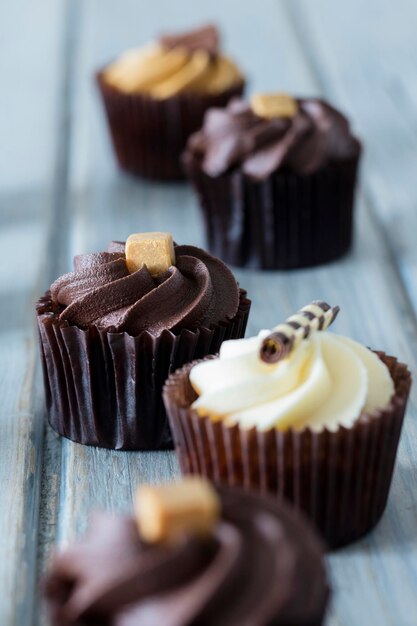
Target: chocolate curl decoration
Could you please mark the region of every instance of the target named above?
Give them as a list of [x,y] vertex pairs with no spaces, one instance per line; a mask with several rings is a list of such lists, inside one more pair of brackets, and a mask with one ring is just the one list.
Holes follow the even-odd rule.
[[217,28],[213,25],[209,24],[192,31],[177,35],[161,35],[158,42],[165,48],[169,50],[178,47],[185,48],[190,55],[198,50],[205,50],[211,57],[215,57],[218,53],[219,45],[219,34]]
[[295,314],[288,318],[284,323],[277,326],[272,333],[263,340],[260,350],[260,356],[261,360],[268,364],[274,364],[285,358],[298,346],[301,341],[309,336],[311,331],[316,330],[325,330],[336,318],[340,309],[338,306],[332,307],[328,304],[322,301],[313,301],[312,303],[304,307]]

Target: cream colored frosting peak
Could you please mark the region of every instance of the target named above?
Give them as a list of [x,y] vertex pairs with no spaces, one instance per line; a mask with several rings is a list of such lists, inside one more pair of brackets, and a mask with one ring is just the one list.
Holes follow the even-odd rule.
[[170,49],[165,48],[159,44],[149,44],[143,48],[130,50],[105,69],[105,79],[108,84],[127,93],[146,93],[157,99],[165,99],[182,92],[189,91],[212,94],[218,93],[242,81],[242,76],[234,63],[224,56],[217,56],[212,59],[206,50],[197,50],[191,53],[181,46]]
[[273,364],[264,363],[259,357],[260,347],[271,331],[262,331],[258,336],[248,339],[227,341],[222,345],[219,358],[201,363],[192,368],[189,379],[200,397],[192,404],[197,413],[211,416],[214,420],[223,419],[230,425],[236,423],[245,428],[255,427],[264,430],[274,427],[280,430],[290,428],[301,429],[307,426],[317,431],[327,428],[334,431],[341,425],[349,428],[363,412],[371,412],[387,405],[394,392],[394,386],[388,369],[375,353],[351,339],[328,332],[313,332],[294,349],[287,358]]

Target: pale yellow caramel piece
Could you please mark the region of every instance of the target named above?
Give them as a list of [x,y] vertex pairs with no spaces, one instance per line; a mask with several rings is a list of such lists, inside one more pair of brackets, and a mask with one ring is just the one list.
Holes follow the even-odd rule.
[[169,233],[157,232],[131,234],[127,239],[125,248],[126,262],[129,272],[132,273],[140,269],[145,265],[152,276],[160,275],[164,273],[173,265],[175,265],[175,254],[172,235]]
[[141,537],[146,541],[151,543],[160,542],[174,543],[186,535],[208,536],[211,532],[219,517],[220,507],[219,497],[210,482],[197,476],[191,476],[183,479],[179,482],[165,484],[157,486],[145,485],[138,488],[136,493],[135,504],[136,519]]
[[260,117],[267,119],[271,119],[279,117],[291,118],[294,117],[298,110],[298,104],[296,100],[289,95],[284,93],[273,93],[269,94],[255,94],[251,99],[251,107],[253,112]]

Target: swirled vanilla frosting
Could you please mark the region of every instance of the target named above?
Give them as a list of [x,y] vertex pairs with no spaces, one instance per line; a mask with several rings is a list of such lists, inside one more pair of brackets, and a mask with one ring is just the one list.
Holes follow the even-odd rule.
[[192,406],[199,414],[226,421],[228,425],[237,424],[244,428],[255,427],[262,430],[273,428],[284,430],[289,428],[300,429],[306,427],[319,431],[326,428],[334,432],[339,426],[350,427],[364,413],[369,413],[386,407],[394,393],[394,385],[387,367],[374,352],[349,338],[326,331],[311,330],[286,357],[275,363],[267,363],[260,358],[261,347],[272,331],[263,330],[253,338],[225,342],[221,348],[219,358],[197,364],[190,372],[190,381],[199,396]]
[[220,519],[209,537],[186,536],[182,542],[171,545],[146,543],[139,536],[134,519],[101,513],[96,515],[86,536],[56,555],[44,586],[50,620],[53,626],[80,626],[91,624],[114,626],[284,626],[290,625],[307,626],[322,624],[328,596],[322,549],[314,533],[305,522],[283,504],[272,498],[236,489],[221,488],[220,495],[222,510]]
[[217,29],[210,25],[188,33],[173,36],[169,35],[160,37],[159,41],[140,48],[127,51],[104,70],[104,76],[107,84],[126,93],[144,93],[156,99],[163,100],[184,92],[191,92],[205,94],[218,94],[244,81],[236,65],[229,58],[219,53],[219,37]]
[[239,304],[239,287],[233,275],[224,263],[201,249],[193,246],[175,246],[176,263],[160,276],[152,276],[146,266],[130,273],[126,264],[125,243],[113,241],[106,252],[77,255],[74,259],[74,271],[60,277],[49,287],[54,312],[64,322],[86,328],[93,325],[100,329],[115,332],[125,332],[135,335],[145,330],[154,335],[158,335],[166,329],[176,332],[184,328],[208,327],[224,320],[233,318],[237,312]]

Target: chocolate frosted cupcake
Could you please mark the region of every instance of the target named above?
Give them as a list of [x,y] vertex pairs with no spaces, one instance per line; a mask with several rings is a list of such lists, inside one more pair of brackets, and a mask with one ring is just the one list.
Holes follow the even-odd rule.
[[188,365],[171,376],[165,387],[164,396],[182,472],[206,475],[216,482],[259,489],[287,499],[307,514],[332,549],[359,538],[379,521],[386,504],[411,381],[409,369],[393,357],[371,350],[348,338],[326,332],[315,332],[326,328],[338,312],[321,301],[308,306],[272,331],[262,331],[257,337],[223,343],[219,358]]
[[107,252],[79,255],[74,258],[74,271],[59,278],[38,303],[37,310],[48,417],[51,425],[59,434],[80,443],[118,449],[160,449],[172,447],[172,441],[161,396],[162,387],[169,373],[190,360],[217,352],[224,339],[237,338],[244,335],[250,304],[228,268],[219,260],[193,246],[173,246],[171,236],[163,233],[148,233],[130,236],[126,244],[113,241]]
[[219,51],[219,35],[217,29],[210,25],[188,33],[172,36],[163,36],[156,42],[139,49],[130,50],[98,73],[97,79],[104,103],[114,147],[120,167],[125,170],[152,179],[167,180],[184,178],[180,157],[189,136],[201,126],[204,114],[208,108],[225,106],[231,97],[242,94],[244,87],[244,80],[237,66]]
[[138,490],[137,520],[103,513],[94,517],[89,532],[85,537],[56,556],[45,582],[45,592],[52,626],[80,626],[88,624],[115,626],[214,626],[320,626],[323,622],[328,593],[321,545],[308,525],[291,510],[273,499],[235,489],[223,488],[216,493],[209,483],[189,479],[182,483],[156,487],[143,487]]
[[187,172],[198,193],[206,225],[209,250],[230,264],[260,269],[285,269],[312,266],[333,260],[347,252],[351,244],[354,192],[358,162],[361,150],[359,141],[352,135],[345,117],[324,101],[316,99],[295,99],[284,94],[254,96],[250,104],[236,98],[224,109],[214,108],[207,112],[202,129],[190,137],[183,157]]

